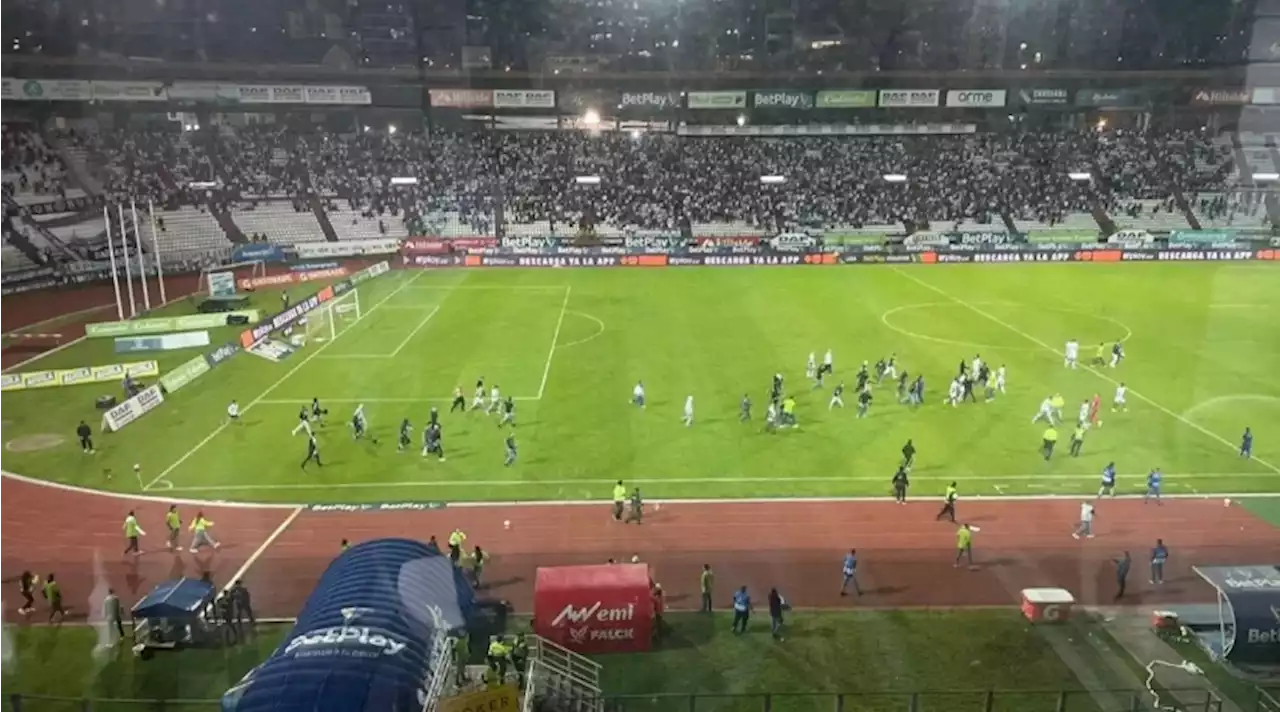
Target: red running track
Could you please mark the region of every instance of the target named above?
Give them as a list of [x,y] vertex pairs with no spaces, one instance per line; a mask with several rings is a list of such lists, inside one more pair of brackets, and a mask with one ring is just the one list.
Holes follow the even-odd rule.
[[[934,521],[934,503],[851,502],[671,503],[654,509],[643,525],[623,525],[611,520],[607,505],[557,505],[461,506],[425,512],[303,512],[284,527],[293,509],[204,506],[225,544],[217,553],[204,556],[153,551],[137,559],[123,555],[122,519],[132,507],[149,535],[143,545],[162,547],[163,502],[56,489],[5,477],[1,497],[4,525],[1,574],[9,581],[27,567],[42,574],[57,571],[69,603],[86,600],[95,582],[95,555],[103,561],[102,574],[128,604],[163,579],[209,571],[220,586],[253,557],[245,577],[262,617],[294,616],[345,538],[354,542],[389,536],[444,539],[455,526],[491,553],[485,595],[509,600],[519,612],[531,611],[534,573],[538,566],[625,560],[636,554],[651,565],[673,608],[696,608],[698,573],[705,562],[716,570],[719,600],[741,584],[758,591],[777,585],[798,608],[1014,605],[1022,587],[1063,586],[1085,604],[1110,603],[1115,584],[1111,558],[1128,548],[1136,561],[1128,603],[1146,605],[1213,600],[1213,592],[1190,572],[1191,565],[1269,562],[1280,549],[1280,532],[1239,506],[1224,507],[1218,499],[1168,499],[1162,507],[1124,499],[1099,502],[1095,539],[1079,541],[1070,538],[1080,504],[1073,500],[963,502],[961,516],[982,530],[974,536],[977,568],[953,568],[955,525]],[[868,594],[859,599],[838,597],[839,568],[846,549],[859,549],[861,582]],[[1143,562],[1155,538],[1163,538],[1173,554],[1163,587],[1147,586]],[[189,519],[197,507],[183,503],[183,516]],[[17,604],[5,600],[6,618]]]

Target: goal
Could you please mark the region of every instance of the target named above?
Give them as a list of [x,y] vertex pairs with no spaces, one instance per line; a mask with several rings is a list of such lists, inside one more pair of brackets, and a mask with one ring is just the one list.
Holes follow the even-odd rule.
[[331,341],[340,333],[360,319],[362,314],[358,290],[351,290],[343,295],[321,305],[307,315],[305,335],[307,341]]

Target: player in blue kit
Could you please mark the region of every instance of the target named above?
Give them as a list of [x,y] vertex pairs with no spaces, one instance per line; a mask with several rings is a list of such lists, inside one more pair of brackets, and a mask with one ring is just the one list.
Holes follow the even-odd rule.
[[1155,468],[1148,474],[1146,484],[1146,490],[1143,500],[1144,504],[1150,499],[1154,498],[1157,505],[1161,505],[1161,498],[1160,494],[1162,483],[1162,474],[1159,468]]
[[1248,459],[1252,457],[1253,435],[1250,428],[1246,427],[1242,435],[1239,456]]
[[1116,472],[1115,463],[1111,461],[1103,470],[1101,476],[1101,485],[1098,493],[1098,497],[1106,496],[1115,497]]

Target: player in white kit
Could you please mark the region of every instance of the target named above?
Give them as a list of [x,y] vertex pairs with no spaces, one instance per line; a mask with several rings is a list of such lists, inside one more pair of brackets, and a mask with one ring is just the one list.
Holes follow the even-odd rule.
[[489,404],[485,411],[487,414],[497,412],[501,402],[500,387],[496,384],[491,387],[489,399]]
[[1051,425],[1054,425],[1052,400],[1049,398],[1045,398],[1040,405],[1039,410],[1035,416],[1031,420],[1032,425],[1042,418]]
[[1127,411],[1127,404],[1126,400],[1127,388],[1124,383],[1120,383],[1117,387],[1114,394],[1112,411]]
[[963,393],[963,388],[960,382],[959,377],[950,383],[948,395],[945,403],[957,408]]
[[1080,346],[1078,340],[1072,339],[1066,342],[1064,352],[1064,367],[1068,367],[1073,369],[1077,367]]
[[1004,394],[1006,385],[1006,367],[1002,365],[996,370],[995,381],[995,388],[999,393]]
[[692,395],[688,395],[686,399],[684,407],[684,414],[683,421],[686,427],[688,427],[692,425],[694,417],[694,399]]
[[1088,427],[1087,425],[1089,416],[1090,406],[1090,401],[1086,398],[1081,404],[1078,413],[1078,425],[1081,427]]
[[805,372],[807,378],[812,379],[817,377],[817,364],[816,355],[814,352],[810,352],[807,360]]

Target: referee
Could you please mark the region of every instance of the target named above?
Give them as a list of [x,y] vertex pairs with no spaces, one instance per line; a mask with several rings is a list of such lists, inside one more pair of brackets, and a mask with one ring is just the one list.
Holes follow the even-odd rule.
[[956,523],[956,512],[955,507],[958,496],[957,484],[953,481],[946,489],[944,497],[944,505],[934,520],[939,521],[946,517],[951,523]]
[[91,427],[82,419],[76,429],[76,435],[78,436],[82,452],[86,454],[94,454],[95,452],[92,440],[92,434]]

